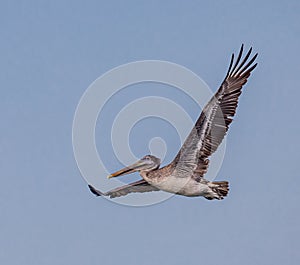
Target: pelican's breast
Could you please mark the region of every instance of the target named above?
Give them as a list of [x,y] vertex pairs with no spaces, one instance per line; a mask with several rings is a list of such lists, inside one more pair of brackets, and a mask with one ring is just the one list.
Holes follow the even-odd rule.
[[144,179],[151,185],[156,187],[161,190],[172,193],[177,194],[188,196],[199,196],[207,192],[208,188],[207,184],[197,182],[194,178],[190,177],[183,177],[173,176],[172,174],[167,176],[151,177],[147,176],[147,174],[141,174]]

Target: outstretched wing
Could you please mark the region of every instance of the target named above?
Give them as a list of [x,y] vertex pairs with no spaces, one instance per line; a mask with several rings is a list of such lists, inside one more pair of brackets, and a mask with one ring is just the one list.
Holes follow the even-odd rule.
[[234,62],[234,54],[232,54],[230,65],[225,78],[218,90],[205,107],[202,112],[190,134],[184,143],[181,149],[173,161],[174,172],[172,174],[181,177],[187,177],[194,173],[199,176],[203,176],[207,171],[209,162],[208,157],[213,154],[221,143],[228,130],[229,126],[233,119],[232,118],[235,114],[238,103],[238,99],[241,93],[242,86],[246,83],[251,71],[256,67],[257,63],[253,64],[257,56],[257,53],[249,60],[248,60],[252,51],[252,47],[242,60],[243,49],[243,45],[242,45],[235,63]]
[[159,191],[159,189],[150,185],[149,183],[144,180],[141,180],[122,186],[112,190],[104,193],[94,188],[93,186],[89,185],[88,186],[91,192],[97,196],[108,196],[111,198],[113,198],[128,195],[126,194],[137,192],[143,193],[144,192]]

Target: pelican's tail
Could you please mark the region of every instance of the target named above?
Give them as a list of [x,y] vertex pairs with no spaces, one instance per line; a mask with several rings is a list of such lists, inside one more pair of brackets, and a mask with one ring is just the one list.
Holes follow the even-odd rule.
[[210,182],[208,185],[211,189],[211,193],[205,196],[204,197],[209,200],[216,199],[220,200],[227,196],[229,189],[229,183],[226,181],[218,181],[214,182]]

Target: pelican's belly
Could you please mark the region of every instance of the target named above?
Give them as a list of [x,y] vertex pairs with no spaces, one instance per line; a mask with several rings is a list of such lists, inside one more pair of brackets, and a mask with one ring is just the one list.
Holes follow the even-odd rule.
[[147,179],[146,181],[152,185],[160,189],[161,190],[182,195],[189,196],[198,196],[205,195],[209,189],[207,185],[202,183],[197,182],[195,179],[191,178],[185,178],[175,177],[171,175],[165,178],[151,179]]

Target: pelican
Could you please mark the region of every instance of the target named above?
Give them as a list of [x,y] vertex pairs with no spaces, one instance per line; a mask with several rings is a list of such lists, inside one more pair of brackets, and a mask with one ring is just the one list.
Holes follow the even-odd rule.
[[112,198],[124,196],[130,193],[138,192],[140,193],[163,190],[167,192],[190,197],[201,196],[209,200],[215,199],[220,200],[227,196],[229,189],[229,183],[226,181],[210,181],[204,178],[209,166],[209,157],[215,152],[225,136],[236,112],[238,101],[243,86],[247,81],[251,73],[257,65],[255,61],[257,57],[257,53],[249,60],[253,48],[249,49],[243,59],[243,44],[235,61],[234,54],[232,54],[229,67],[226,75],[220,87],[204,108],[189,135],[173,161],[160,169],[161,160],[153,155],[147,155],[135,163],[109,175],[108,178],[117,177],[135,172],[139,172],[142,179],[137,181],[106,192],[102,192],[89,185],[89,190],[97,196],[108,196]]

